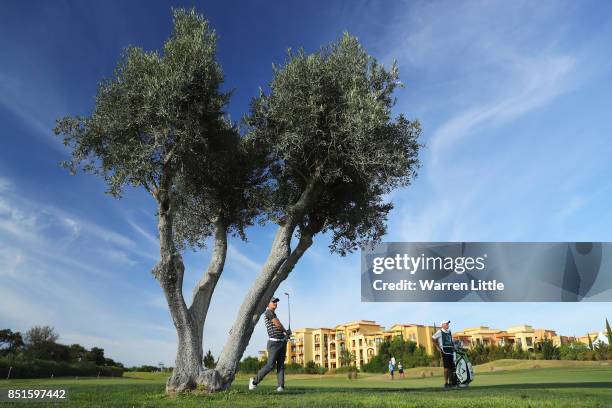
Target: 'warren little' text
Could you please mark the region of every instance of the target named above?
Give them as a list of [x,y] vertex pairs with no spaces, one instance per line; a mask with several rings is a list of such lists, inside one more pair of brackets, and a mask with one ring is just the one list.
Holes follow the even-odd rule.
[[402,280],[395,282],[384,282],[381,280],[375,280],[373,283],[373,289],[377,291],[395,290],[406,291],[413,291],[417,290],[426,291],[504,291],[504,283],[496,280],[471,280],[469,282],[437,282],[433,280],[418,280],[418,282],[407,280]]

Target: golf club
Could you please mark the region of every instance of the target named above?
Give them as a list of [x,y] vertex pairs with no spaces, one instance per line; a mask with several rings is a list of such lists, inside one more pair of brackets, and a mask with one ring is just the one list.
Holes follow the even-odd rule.
[[291,322],[290,305],[290,297],[289,293],[286,292],[284,293],[287,297],[288,317],[288,329],[291,330]]

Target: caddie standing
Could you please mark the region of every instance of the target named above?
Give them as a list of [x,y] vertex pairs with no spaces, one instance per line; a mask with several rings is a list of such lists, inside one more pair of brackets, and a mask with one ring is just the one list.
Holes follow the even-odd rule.
[[444,388],[447,389],[455,385],[453,373],[455,369],[454,356],[454,347],[452,338],[452,334],[449,328],[450,320],[445,320],[440,323],[441,329],[436,332],[432,337],[435,346],[441,354],[443,362],[445,383]]
[[286,330],[277,317],[275,311],[278,305],[279,299],[274,296],[270,301],[264,315],[264,319],[268,335],[267,349],[268,359],[265,365],[261,368],[256,377],[251,377],[249,383],[249,390],[253,390],[274,367],[276,364],[278,392],[284,391],[284,368],[286,353],[287,342],[291,335],[291,330]]

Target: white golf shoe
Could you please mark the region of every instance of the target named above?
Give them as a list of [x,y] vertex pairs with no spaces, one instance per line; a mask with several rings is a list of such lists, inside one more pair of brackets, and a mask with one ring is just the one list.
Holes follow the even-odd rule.
[[257,385],[255,384],[254,383],[254,379],[252,376],[249,380],[249,390],[253,390],[255,389]]
[[276,390],[278,392],[284,392],[284,387],[279,386]]

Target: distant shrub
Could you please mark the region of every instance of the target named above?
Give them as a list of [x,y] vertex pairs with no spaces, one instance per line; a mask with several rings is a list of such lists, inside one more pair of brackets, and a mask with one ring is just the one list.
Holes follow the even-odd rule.
[[388,361],[394,356],[397,363],[401,362],[404,368],[410,368],[435,365],[435,357],[428,355],[424,347],[420,346],[415,342],[410,340],[404,340],[400,335],[391,341],[387,340],[381,343],[377,355],[373,356],[368,363],[361,365],[362,371],[369,372],[386,373],[388,370]]
[[309,361],[304,368],[304,373],[309,374],[324,374],[327,370],[323,367],[313,361]]
[[556,360],[560,359],[560,352],[559,347],[555,346],[551,339],[544,339],[537,345],[537,349],[538,349],[542,359],[547,360]]
[[147,365],[144,365],[140,366],[136,366],[128,368],[126,371],[135,372],[155,372],[160,371],[160,368],[155,366]]
[[89,376],[122,377],[124,372],[123,368],[111,366],[96,366],[93,362],[72,363],[33,359],[29,360],[24,359],[0,358],[0,378],[7,378],[10,369],[10,378],[41,378],[69,376]]
[[238,371],[245,373],[254,374],[258,372],[263,366],[265,362],[258,359],[258,358],[250,356],[246,356],[239,364]]

